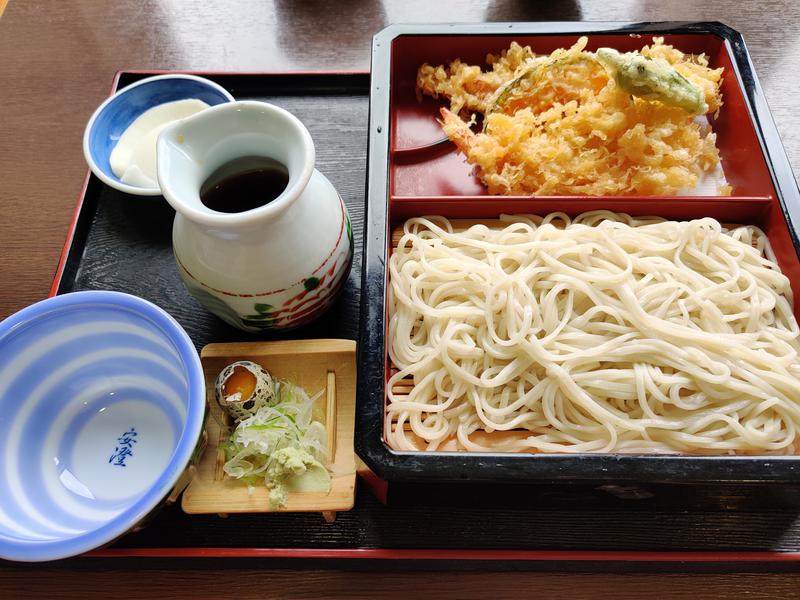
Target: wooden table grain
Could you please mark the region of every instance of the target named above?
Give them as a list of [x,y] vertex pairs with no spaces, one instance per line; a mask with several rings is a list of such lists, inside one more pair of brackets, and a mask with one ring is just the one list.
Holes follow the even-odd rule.
[[[135,0],[108,2],[100,0],[11,0],[0,22],[0,319],[47,295],[86,169],[81,150],[81,135],[89,115],[108,93],[114,73],[122,69],[157,69],[229,71],[368,70],[371,35],[389,23],[566,20],[719,20],[743,32],[795,173],[800,165],[800,116],[796,110],[797,68],[800,57],[800,3],[791,1],[753,2],[742,0],[682,0],[671,2],[648,0],[562,0],[555,2],[514,0],[432,2],[428,0],[235,1],[211,0]],[[278,598],[346,597],[360,598],[403,597],[423,592],[434,597],[551,597],[592,598],[596,597],[755,598],[799,597],[797,576],[789,570],[769,574],[741,572],[697,573],[692,575],[632,573],[502,573],[486,571],[486,565],[464,571],[399,573],[387,568],[333,571],[292,565],[287,569],[211,569],[197,563],[168,569],[153,568],[143,571],[120,564],[114,569],[87,567],[79,570],[0,564],[0,598],[133,597],[173,598],[219,596]],[[785,514],[786,530],[796,537],[800,525],[795,513]]]

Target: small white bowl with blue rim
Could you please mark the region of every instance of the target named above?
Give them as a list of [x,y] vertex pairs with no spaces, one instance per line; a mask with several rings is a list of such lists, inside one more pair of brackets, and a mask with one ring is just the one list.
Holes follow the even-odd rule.
[[91,170],[98,178],[111,187],[129,194],[143,196],[157,196],[162,194],[158,187],[139,187],[123,182],[113,173],[110,163],[111,153],[122,134],[140,115],[151,108],[169,102],[190,99],[198,99],[211,106],[234,101],[234,97],[224,88],[213,81],[193,75],[185,74],[166,74],[146,78],[129,85],[118,91],[101,104],[88,121],[84,134],[83,143],[84,156]]
[[45,561],[76,555],[107,544],[134,527],[167,497],[190,463],[202,430],[205,411],[205,387],[201,363],[189,336],[169,314],[150,302],[131,295],[108,291],[84,291],[53,297],[30,306],[0,322],[0,558],[22,561]]

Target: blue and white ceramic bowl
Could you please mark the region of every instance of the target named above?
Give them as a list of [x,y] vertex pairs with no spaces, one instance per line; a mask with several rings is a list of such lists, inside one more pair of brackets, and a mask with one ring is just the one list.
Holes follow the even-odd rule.
[[25,561],[52,560],[82,553],[110,542],[133,527],[165,498],[186,468],[202,430],[205,406],[205,388],[201,364],[192,342],[177,322],[160,308],[140,298],[116,292],[89,290],[51,298],[30,306],[0,323],[0,558]]
[[233,96],[221,86],[209,80],[197,76],[185,74],[166,74],[143,79],[118,91],[99,106],[90,119],[86,127],[83,140],[83,149],[86,160],[94,174],[109,186],[130,194],[145,196],[156,196],[161,194],[159,187],[145,188],[123,183],[113,172],[109,161],[112,150],[123,133],[133,121],[150,108],[169,102],[194,98],[202,101],[211,106],[234,101]]

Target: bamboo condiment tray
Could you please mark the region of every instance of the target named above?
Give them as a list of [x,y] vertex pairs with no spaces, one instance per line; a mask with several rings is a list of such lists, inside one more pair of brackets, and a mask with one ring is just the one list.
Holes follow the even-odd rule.
[[[353,445],[356,374],[355,357],[356,344],[353,340],[319,339],[307,340],[214,344],[204,346],[201,356],[205,376],[209,414],[206,421],[208,444],[199,462],[196,475],[183,494],[182,509],[189,514],[208,513],[299,512],[322,512],[327,521],[332,521],[338,511],[350,510],[354,505],[356,470]],[[221,444],[229,436],[228,418],[215,399],[214,385],[216,377],[225,366],[237,360],[249,360],[260,364],[274,377],[287,380],[305,389],[310,396],[324,390],[314,407],[315,418],[325,424],[328,434],[329,461],[327,466],[331,474],[331,489],[329,493],[315,492],[291,492],[285,507],[271,509],[266,487],[259,486],[249,490],[247,485],[227,476],[222,469],[225,459]]]

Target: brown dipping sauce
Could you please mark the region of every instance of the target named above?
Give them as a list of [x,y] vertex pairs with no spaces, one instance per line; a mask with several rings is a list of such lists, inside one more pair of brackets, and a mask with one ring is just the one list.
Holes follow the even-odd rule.
[[236,213],[248,211],[268,204],[282,194],[288,185],[289,173],[285,165],[272,158],[260,156],[245,156],[233,160],[216,169],[204,182],[200,190],[200,201],[209,209],[224,213]]

